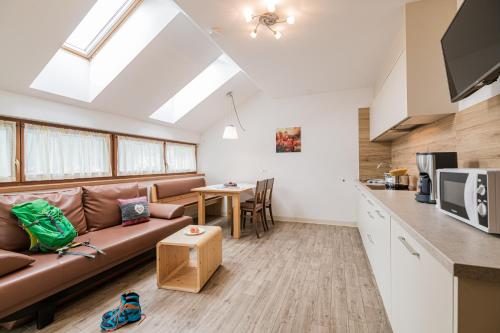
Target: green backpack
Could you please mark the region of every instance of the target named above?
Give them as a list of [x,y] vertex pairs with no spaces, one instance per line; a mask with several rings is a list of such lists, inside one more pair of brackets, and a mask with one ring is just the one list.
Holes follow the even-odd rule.
[[13,206],[11,212],[19,219],[21,226],[28,234],[30,238],[30,251],[37,252],[57,252],[60,256],[64,254],[72,254],[81,255],[92,258],[96,257],[90,254],[77,252],[68,252],[69,249],[79,246],[87,246],[95,249],[100,253],[104,253],[95,247],[90,245],[89,242],[73,243],[74,238],[77,236],[77,232],[73,226],[58,207],[51,206],[46,200],[38,199],[33,201]]

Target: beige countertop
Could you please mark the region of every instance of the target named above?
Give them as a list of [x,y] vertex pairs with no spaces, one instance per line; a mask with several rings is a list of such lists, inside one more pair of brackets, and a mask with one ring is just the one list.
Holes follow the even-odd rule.
[[489,280],[500,282],[500,236],[488,234],[440,212],[436,205],[420,203],[414,199],[415,192],[409,191],[372,190],[363,183],[359,183],[365,191],[369,193],[378,205],[401,222],[401,226],[409,233],[427,250],[451,272],[458,277]]

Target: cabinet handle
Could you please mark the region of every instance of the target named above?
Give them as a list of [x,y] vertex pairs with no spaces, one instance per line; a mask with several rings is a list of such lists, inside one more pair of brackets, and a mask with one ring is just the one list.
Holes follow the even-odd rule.
[[380,218],[385,219],[385,217],[379,210],[375,210],[375,211]]
[[367,234],[367,236],[369,240],[373,245],[374,243],[374,242],[372,238],[371,234]]
[[366,195],[363,193],[361,193],[362,197],[365,198],[366,198]]
[[398,236],[398,238],[400,241],[404,246],[410,253],[410,254],[415,256],[419,258],[420,258],[420,254],[407,242],[406,238],[402,237],[403,236]]
[[374,217],[369,210],[368,212],[367,210],[367,213],[371,219],[374,219]]
[[372,206],[374,206],[373,202],[371,200],[367,200],[368,203]]

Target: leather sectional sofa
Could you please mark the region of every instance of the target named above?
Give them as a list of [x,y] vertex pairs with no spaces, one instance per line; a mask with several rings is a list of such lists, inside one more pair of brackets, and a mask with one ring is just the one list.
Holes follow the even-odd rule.
[[[107,271],[116,273],[118,269],[128,262],[132,262],[146,253],[153,253],[156,243],[171,234],[192,223],[192,217],[183,216],[184,210],[183,206],[164,204],[150,204],[151,221],[144,223],[125,227],[121,226],[121,215],[117,200],[137,197],[145,192],[136,184],[118,184],[67,189],[41,194],[18,194],[0,195],[0,248],[4,253],[15,252],[27,254],[36,261],[26,267],[0,277],[0,323],[10,322],[23,318],[36,316],[37,326],[41,328],[52,321],[56,304],[63,298],[68,298],[68,289],[81,292],[87,286],[103,281]],[[94,260],[82,256],[68,255],[60,257],[55,254],[31,254],[25,251],[29,248],[29,240],[26,234],[18,225],[17,220],[10,212],[12,205],[40,198],[62,209],[65,215],[75,227],[79,234],[75,241],[87,241],[105,251],[105,255],[97,254]],[[94,249],[79,246],[78,251],[96,254]]]
[[[183,178],[167,180],[154,183],[151,189],[151,201],[157,203],[166,203],[184,206],[191,215],[197,216],[198,194],[191,191],[193,188],[204,187],[206,186],[206,180],[202,177],[191,177],[189,178]],[[213,215],[220,216],[222,207],[223,196],[208,194],[205,197],[205,204],[207,208],[207,215]],[[190,208],[195,208],[194,210]]]

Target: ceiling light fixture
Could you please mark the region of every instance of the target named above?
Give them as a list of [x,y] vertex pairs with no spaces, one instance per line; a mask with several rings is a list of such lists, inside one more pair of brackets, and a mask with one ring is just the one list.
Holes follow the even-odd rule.
[[[238,137],[237,128],[232,124],[225,126],[225,128],[223,134],[223,139],[238,139]],[[236,115],[237,120],[241,129],[245,132],[245,128],[242,125],[237,111],[234,99],[233,93],[230,91],[226,94],[226,96],[231,98],[233,108]]]
[[245,22],[250,23],[257,19],[256,27],[250,32],[250,37],[254,39],[257,37],[257,32],[260,25],[267,27],[273,34],[276,39],[280,39],[282,36],[282,32],[276,30],[272,27],[277,24],[286,23],[291,25],[295,23],[295,16],[289,16],[284,19],[276,13],[276,4],[274,1],[270,1],[267,5],[267,12],[261,14],[255,15],[252,12],[248,7],[244,11]]

